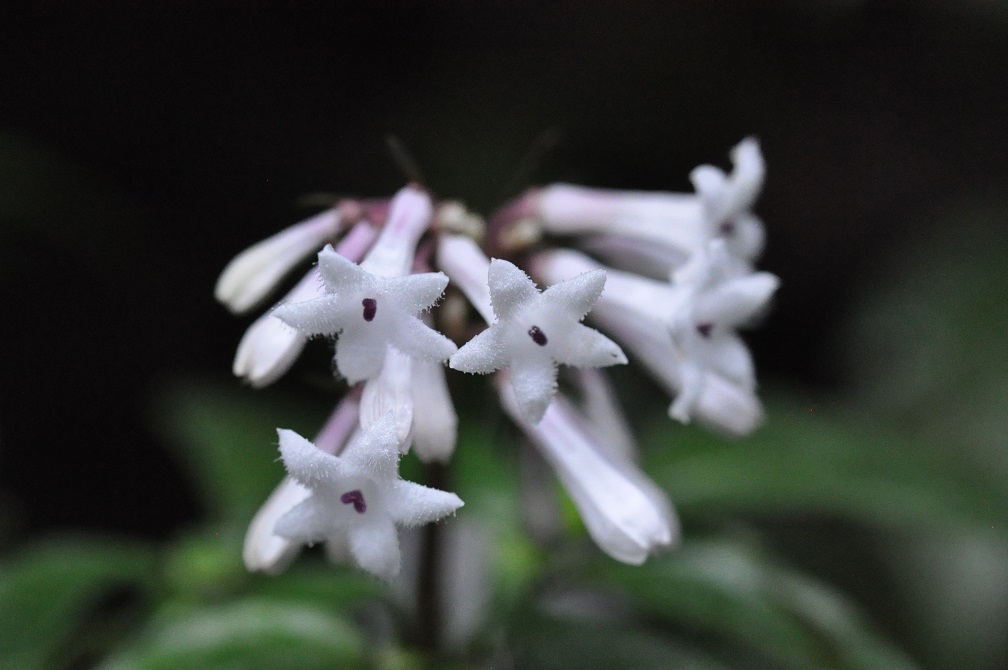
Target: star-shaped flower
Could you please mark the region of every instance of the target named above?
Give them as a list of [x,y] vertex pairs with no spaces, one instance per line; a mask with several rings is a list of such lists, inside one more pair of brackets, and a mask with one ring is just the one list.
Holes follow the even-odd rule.
[[763,186],[765,175],[765,164],[756,138],[748,137],[732,149],[731,154],[734,169],[729,176],[719,168],[709,165],[702,165],[691,171],[690,178],[703,204],[710,233],[715,238],[724,239],[733,256],[748,260],[755,258],[762,250],[765,236],[762,221],[751,210]]
[[384,578],[391,578],[399,572],[401,559],[396,526],[417,526],[441,519],[461,507],[464,503],[455,494],[405,481],[398,476],[399,445],[394,418],[391,412],[367,429],[358,433],[340,456],[334,456],[315,447],[311,442],[290,430],[278,429],[281,457],[291,477],[310,491],[310,495],[277,520],[275,534],[303,543],[325,542],[348,547],[351,555],[363,569]]
[[456,346],[447,338],[425,325],[417,316],[437,302],[449,280],[443,273],[426,273],[395,277],[382,277],[373,275],[328,247],[319,252],[318,269],[325,285],[326,295],[305,302],[282,304],[272,314],[305,335],[338,335],[335,358],[339,372],[352,384],[380,374],[385,357],[386,345],[390,344],[409,356],[422,359],[444,361],[456,351]]
[[597,331],[580,323],[601,294],[605,283],[605,271],[589,272],[551,286],[541,293],[525,273],[507,260],[493,259],[489,266],[488,283],[495,318],[495,323],[464,345],[449,361],[451,368],[467,372],[487,373],[507,367],[523,418],[536,424],[543,416],[555,393],[558,364],[582,367],[599,367],[626,363],[627,359],[618,345]]
[[684,422],[688,420],[703,390],[706,371],[715,372],[748,392],[755,388],[755,374],[750,352],[735,330],[749,321],[764,308],[779,285],[779,280],[775,275],[764,272],[736,275],[736,267],[723,242],[719,240],[711,243],[708,252],[697,257],[673,275],[673,284],[679,291],[680,300],[672,310],[669,320],[670,334],[682,357],[681,390],[669,411],[672,416]]

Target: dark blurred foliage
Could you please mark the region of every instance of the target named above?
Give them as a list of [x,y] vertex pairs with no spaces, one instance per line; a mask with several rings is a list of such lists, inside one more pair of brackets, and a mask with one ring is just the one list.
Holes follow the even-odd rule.
[[[747,134],[759,136],[768,164],[769,180],[757,210],[768,226],[768,248],[759,265],[781,276],[784,285],[765,326],[749,335],[763,385],[789,388],[810,406],[859,383],[838,332],[854,305],[872,292],[887,263],[925,237],[955,236],[946,213],[962,202],[1004,202],[1008,158],[1007,13],[994,3],[794,2],[786,3],[595,2],[148,3],[36,3],[0,20],[0,295],[6,311],[0,325],[0,522],[5,543],[69,527],[166,537],[194,521],[201,509],[149,411],[153,390],[183,373],[224,377],[246,320],[232,318],[211,297],[216,275],[237,251],[304,216],[298,199],[318,191],[382,197],[406,179],[384,147],[392,133],[412,152],[430,189],[486,213],[528,185],[561,180],[615,188],[689,190],[688,173],[698,163],[727,164],[727,150]],[[309,407],[322,406],[297,375],[265,393],[302,398]],[[813,532],[827,542],[836,530],[826,524],[810,529],[798,520],[795,536]],[[530,166],[523,160],[545,135],[556,141]],[[883,575],[876,584],[847,586],[885,599]],[[994,204],[984,220],[1002,226],[1005,211]],[[852,540],[852,561],[865,548]],[[790,542],[797,555],[810,545]]]

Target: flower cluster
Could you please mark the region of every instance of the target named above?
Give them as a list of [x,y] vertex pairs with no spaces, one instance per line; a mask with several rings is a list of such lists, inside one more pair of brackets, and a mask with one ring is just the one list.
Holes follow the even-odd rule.
[[[390,578],[399,571],[400,557],[396,526],[425,524],[452,514],[464,504],[455,494],[400,480],[397,459],[411,449],[424,461],[448,461],[455,447],[457,421],[445,369],[494,376],[502,407],[553,468],[598,546],[615,559],[639,565],[653,552],[678,541],[678,522],[665,494],[636,466],[633,439],[601,368],[637,361],[672,395],[670,416],[684,423],[694,418],[720,431],[740,436],[756,428],[762,417],[751,356],[736,331],[764,310],[779,282],[775,276],[752,269],[764,239],[762,222],[750,211],[763,183],[764,165],[757,141],[747,138],[732,150],[733,172],[703,165],[691,172],[694,194],[618,192],[561,184],[530,190],[491,216],[488,226],[455,202],[434,202],[424,188],[409,184],[388,201],[346,201],[242,252],[221,274],[215,296],[237,314],[259,304],[295,266],[317,252],[317,264],[275,307],[251,325],[238,347],[233,371],[254,386],[265,386],[286,373],[310,337],[335,338],[334,370],[350,387],[313,443],[289,430],[278,430],[280,454],[289,474],[257,514],[247,534],[244,557],[249,570],[281,571],[306,543],[324,542],[330,558],[353,561],[374,574]],[[447,291],[463,295],[485,326],[469,323],[467,310],[433,308]],[[477,333],[460,346],[434,328],[455,334]]]

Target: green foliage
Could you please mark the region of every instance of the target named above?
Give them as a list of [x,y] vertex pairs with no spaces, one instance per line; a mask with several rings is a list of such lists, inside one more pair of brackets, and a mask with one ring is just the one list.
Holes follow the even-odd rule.
[[106,540],[95,537],[59,537],[24,548],[0,563],[0,667],[16,669],[46,668],[84,656],[91,645],[117,633],[123,622],[115,619],[114,603],[106,601],[110,595],[136,592],[156,579],[154,553],[150,548],[137,543]]
[[168,604],[156,613],[138,640],[100,666],[101,670],[169,670],[177,668],[193,668],[250,670],[286,667],[309,669],[359,668],[364,654],[364,643],[358,631],[342,617],[317,606],[247,598],[219,606],[194,608]]

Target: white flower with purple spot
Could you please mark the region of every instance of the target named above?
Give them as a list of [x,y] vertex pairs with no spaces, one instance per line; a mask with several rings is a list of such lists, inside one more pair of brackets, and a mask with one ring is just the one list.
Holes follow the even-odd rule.
[[670,409],[670,416],[686,423],[692,414],[703,391],[707,374],[713,372],[746,391],[752,391],[756,385],[754,366],[748,348],[735,331],[765,308],[780,282],[775,275],[764,272],[739,274],[722,240],[712,241],[706,254],[699,255],[672,277],[677,299],[668,317],[669,331],[681,357],[681,389]]
[[381,372],[388,344],[414,358],[439,361],[447,360],[456,350],[456,346],[447,338],[425,325],[417,315],[435,305],[449,281],[443,273],[428,273],[389,277],[376,276],[335,252],[330,245],[319,253],[318,269],[325,285],[326,295],[312,300],[281,305],[272,314],[306,336],[323,335],[338,335],[335,358],[338,370],[351,384],[377,376]]
[[383,578],[390,578],[399,573],[401,559],[396,526],[417,526],[438,520],[456,511],[464,504],[455,494],[405,481],[398,476],[399,443],[394,416],[390,413],[357,434],[340,456],[334,456],[315,447],[311,442],[290,430],[278,429],[281,457],[292,479],[311,491],[308,496],[277,520],[274,533],[299,543],[327,542],[339,547],[346,546],[354,560],[364,569]]
[[489,264],[488,277],[489,294],[496,320],[489,328],[472,339],[450,358],[449,364],[453,369],[474,373],[488,373],[507,367],[524,420],[535,424],[542,418],[555,393],[558,364],[581,367],[600,367],[626,363],[627,359],[618,345],[597,331],[580,323],[599,297],[605,284],[605,272],[599,271],[586,273],[554,285],[541,292],[524,272],[508,261],[494,258]]

